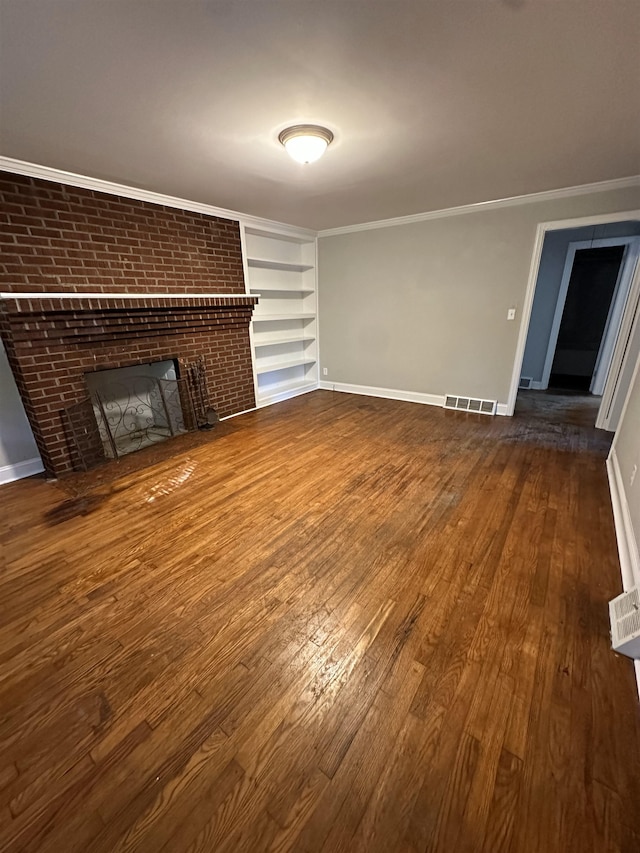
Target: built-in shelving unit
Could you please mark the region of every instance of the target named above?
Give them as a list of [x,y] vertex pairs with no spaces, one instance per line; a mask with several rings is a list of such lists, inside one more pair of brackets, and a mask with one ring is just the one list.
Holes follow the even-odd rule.
[[251,333],[253,351],[256,398],[258,406],[267,405],[318,388],[317,313],[316,288],[316,243],[314,238],[304,234],[281,233],[246,227],[244,233],[248,293],[259,296],[259,302],[254,311]]

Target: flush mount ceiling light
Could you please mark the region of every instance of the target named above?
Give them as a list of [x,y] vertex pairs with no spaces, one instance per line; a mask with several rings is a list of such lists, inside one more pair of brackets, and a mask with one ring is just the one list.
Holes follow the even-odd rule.
[[326,128],[314,125],[297,125],[284,129],[279,135],[279,140],[293,159],[300,163],[305,164],[313,162],[319,159],[333,139],[333,133]]

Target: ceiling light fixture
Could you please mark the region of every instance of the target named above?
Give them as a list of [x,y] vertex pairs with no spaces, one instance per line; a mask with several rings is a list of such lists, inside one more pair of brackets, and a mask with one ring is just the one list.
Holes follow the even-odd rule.
[[332,132],[326,128],[314,125],[297,125],[285,129],[280,133],[278,138],[290,156],[299,163],[306,164],[318,160],[324,153],[334,137]]

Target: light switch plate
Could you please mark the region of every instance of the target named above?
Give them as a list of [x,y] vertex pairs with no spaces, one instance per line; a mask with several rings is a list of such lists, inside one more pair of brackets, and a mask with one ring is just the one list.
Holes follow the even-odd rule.
[[510,308],[509,310],[508,308],[507,319],[510,320],[514,320],[516,315],[516,309],[514,308]]

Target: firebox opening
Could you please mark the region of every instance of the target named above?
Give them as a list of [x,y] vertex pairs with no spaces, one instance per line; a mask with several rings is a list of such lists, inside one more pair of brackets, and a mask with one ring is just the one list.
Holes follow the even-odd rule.
[[87,385],[105,456],[109,458],[115,458],[141,449],[186,431],[178,382],[178,368],[174,359],[85,373],[85,381]]

